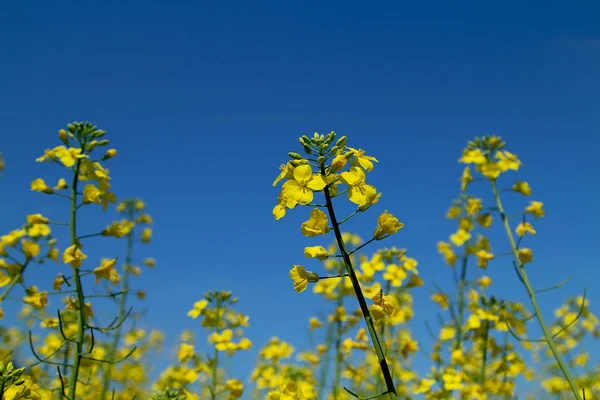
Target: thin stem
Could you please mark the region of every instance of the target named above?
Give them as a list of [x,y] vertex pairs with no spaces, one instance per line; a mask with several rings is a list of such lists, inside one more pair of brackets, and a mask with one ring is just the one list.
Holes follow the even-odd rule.
[[504,210],[502,204],[495,181],[491,181],[492,189],[500,215],[508,237],[513,253],[514,258],[522,281],[526,288],[528,294],[546,341],[560,368],[565,378],[568,382],[575,399],[582,400],[581,395],[571,374],[556,346],[552,333],[547,326],[540,310],[535,292],[531,285],[524,265],[520,259],[517,247],[511,228]]
[[[374,324],[373,319],[371,315],[350,258],[350,254],[346,251],[340,229],[333,207],[331,195],[330,196],[329,186],[325,186],[324,191],[328,212],[338,245],[343,258],[345,267],[350,278],[361,310],[377,355],[388,393],[390,399],[394,400],[398,398],[390,370],[385,357],[383,349],[378,337]],[[321,164],[321,173],[325,177],[325,166]]]
[[[334,377],[333,396],[334,400],[338,400],[339,396],[341,380],[342,360],[343,356],[341,350],[342,327],[342,323],[341,318],[336,318],[335,325],[335,354]],[[337,308],[344,306],[343,305],[343,299],[341,291],[339,289],[338,294]],[[336,310],[337,315],[337,309]]]
[[[74,343],[75,348],[73,353],[72,366],[68,387],[68,395],[71,400],[75,400],[80,365],[82,357],[84,340],[85,340],[85,302],[80,274],[78,268],[73,268],[74,272],[73,279],[74,279],[77,292],[78,309],[77,316],[77,331]],[[77,189],[81,159],[78,159],[74,170],[71,195],[71,212],[70,221],[71,245],[78,245],[76,226],[77,212]]]
[[[214,354],[214,361],[211,378],[210,389],[211,396],[211,400],[217,400],[217,388],[218,370],[219,352],[215,345]],[[220,315],[221,301],[217,298],[216,311],[216,324],[215,326],[218,334],[220,322]]]

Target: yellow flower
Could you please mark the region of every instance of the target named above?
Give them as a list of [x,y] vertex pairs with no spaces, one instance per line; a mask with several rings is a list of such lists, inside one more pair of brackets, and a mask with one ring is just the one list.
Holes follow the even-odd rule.
[[83,198],[82,200],[83,204],[87,204],[92,203],[100,204],[102,201],[100,195],[101,195],[101,191],[93,184],[88,184],[84,186],[83,193]]
[[27,234],[31,237],[36,238],[34,237],[47,236],[51,233],[51,231],[50,227],[46,224],[42,223],[36,223],[32,225],[27,229]]
[[517,226],[516,231],[517,235],[522,236],[523,236],[527,233],[530,233],[531,235],[535,235],[536,231],[530,223],[526,222],[522,222]]
[[402,281],[407,278],[407,274],[404,269],[394,264],[389,264],[383,276],[384,279],[390,282],[391,286],[398,287],[402,286]]
[[377,193],[376,188],[371,185],[366,184],[366,173],[360,168],[356,167],[352,167],[349,171],[343,172],[339,175],[340,181],[348,186],[348,199],[352,202],[360,206],[361,205],[366,204],[376,198]]
[[518,250],[518,252],[519,258],[522,264],[528,263],[532,261],[533,257],[532,254],[532,250],[528,248],[522,248]]
[[331,172],[335,172],[339,171],[344,168],[347,162],[347,157],[344,155],[338,155],[332,160],[331,165]]
[[318,282],[320,278],[318,274],[310,271],[306,271],[303,266],[298,265],[294,265],[289,274],[294,283],[294,290],[299,293],[303,292],[307,288],[308,282]]
[[320,260],[324,260],[328,258],[329,257],[329,253],[324,247],[320,246],[313,246],[311,247],[305,247],[304,252],[305,257],[310,258],[316,258]]
[[463,173],[461,179],[461,192],[465,192],[467,187],[469,183],[473,182],[473,178],[472,177],[470,168],[467,165],[463,171]]
[[202,299],[202,300],[195,302],[193,306],[193,309],[188,312],[187,315],[193,319],[196,319],[208,305],[208,301],[206,299]]
[[113,283],[117,283],[120,279],[115,267],[117,260],[116,258],[112,259],[102,259],[100,266],[94,269],[94,273],[96,277],[95,283],[98,283],[101,278],[108,280]]
[[462,389],[464,385],[462,383],[462,374],[454,369],[449,369],[442,374],[443,385],[445,390],[449,391]]
[[26,258],[30,259],[39,255],[40,249],[40,245],[37,243],[32,241],[24,240],[22,242],[22,248]]
[[301,225],[301,229],[302,233],[306,236],[313,237],[322,234],[328,233],[330,229],[328,225],[328,220],[326,214],[318,208],[314,208],[311,212],[309,220],[305,222]]
[[108,149],[105,154],[102,156],[102,160],[107,160],[116,156],[117,152],[116,149]]
[[142,261],[143,264],[151,268],[154,268],[156,264],[156,260],[153,258],[148,257]]
[[494,259],[494,254],[490,253],[483,249],[479,249],[476,253],[478,263],[477,266],[481,268],[486,269],[487,265],[490,260]]
[[242,382],[236,379],[228,379],[225,383],[225,389],[230,392],[229,393],[230,395],[228,400],[232,400],[240,398],[243,394],[244,388],[244,386]]
[[530,204],[525,210],[526,213],[530,213],[536,218],[544,217],[545,216],[545,212],[542,208],[544,203],[537,201],[531,201]]
[[392,316],[397,309],[398,308],[398,304],[394,296],[390,295],[384,295],[379,284],[375,284],[374,286],[366,290],[365,291],[365,296],[375,302],[369,308],[371,312],[372,316],[375,320],[379,320],[388,316]]
[[532,192],[532,191],[529,185],[526,181],[518,181],[518,179],[514,185],[513,184],[512,190],[525,196],[529,196]]
[[475,215],[483,208],[482,201],[481,199],[477,198],[469,198],[467,201],[466,207],[467,215]]
[[462,163],[469,164],[478,164],[476,165],[482,164],[487,160],[481,149],[464,149],[462,157],[458,161]]
[[283,179],[293,179],[293,176],[294,166],[289,162],[284,165],[283,163],[280,167],[280,173],[273,183],[273,186],[275,186]]
[[459,247],[463,245],[471,238],[471,234],[466,230],[462,229],[459,229],[458,231],[450,236],[450,240],[455,246]]
[[485,228],[489,228],[491,226],[492,222],[492,215],[488,213],[484,213],[486,214],[481,214],[476,217],[477,222],[483,227]]
[[322,322],[318,319],[315,317],[311,317],[309,320],[309,330],[312,331],[315,329],[320,328],[324,326]]
[[489,277],[487,276],[483,276],[476,282],[483,288],[481,289],[485,289],[491,285],[492,281],[493,280]]
[[492,161],[486,161],[485,163],[480,165],[479,168],[481,173],[485,176],[491,180],[494,180],[498,178],[502,171],[498,163],[496,163]]
[[435,293],[431,296],[431,300],[432,300],[438,304],[443,310],[447,310],[448,309],[450,304],[450,300],[448,296],[446,294],[442,293]]
[[355,166],[358,164],[368,172],[372,170],[374,166],[372,162],[378,162],[377,158],[370,156],[366,156],[364,150],[360,149],[359,150],[352,148],[348,147],[353,156],[352,161],[352,165]]
[[69,186],[64,178],[60,178],[54,188],[56,190],[63,190],[68,188]]
[[80,250],[83,246],[81,245],[72,245],[66,249],[63,253],[62,257],[64,264],[69,263],[74,268],[78,268],[81,266],[83,258],[84,259],[88,257]]
[[45,291],[40,293],[35,285],[26,289],[26,296],[23,297],[22,301],[30,305],[34,308],[39,310],[43,308],[48,302],[47,297],[49,293]]
[[389,214],[386,209],[378,218],[378,225],[375,231],[373,236],[376,240],[380,240],[386,237],[396,233],[405,225],[396,218],[391,214]]
[[46,185],[46,184],[43,179],[39,178],[34,180],[31,184],[31,190],[34,191],[43,193],[47,194],[51,194],[54,192],[53,189]]
[[313,190],[322,190],[326,185],[325,181],[320,174],[313,174],[311,166],[307,164],[303,164],[294,168],[293,173],[293,179],[288,180],[283,184],[282,189],[285,193],[285,195],[294,199],[300,204],[308,204],[314,199]]
[[196,353],[195,355],[194,345],[183,343],[182,343],[178,351],[178,358],[180,363],[184,363],[189,360],[195,357]]
[[498,165],[502,172],[504,172],[510,169],[511,170],[517,171],[521,164],[516,155],[504,150],[505,151],[496,151],[496,159],[498,159]]
[[440,340],[444,341],[453,339],[456,335],[456,331],[454,327],[446,326],[447,327],[443,327],[440,331]]
[[28,224],[48,224],[49,222],[48,218],[44,217],[43,215],[38,213],[39,214],[33,214],[27,215],[26,220]]
[[212,333],[209,338],[209,342],[215,344],[216,351],[224,351],[229,349],[233,346],[235,346],[231,341],[233,338],[233,333],[231,329],[225,329],[220,333],[216,332]]
[[143,243],[149,243],[152,236],[152,228],[146,227],[142,232],[142,234],[141,239]]
[[446,218],[451,219],[457,218],[461,215],[462,211],[461,208],[460,208],[456,206],[451,206],[448,210],[446,214]]

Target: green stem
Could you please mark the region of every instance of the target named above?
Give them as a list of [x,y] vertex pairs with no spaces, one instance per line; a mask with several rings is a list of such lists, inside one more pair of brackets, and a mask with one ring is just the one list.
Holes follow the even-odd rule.
[[[340,391],[341,376],[342,364],[341,341],[342,335],[342,322],[340,318],[337,318],[335,322],[336,329],[335,334],[335,352],[334,379],[333,396],[334,400],[338,399]],[[338,297],[337,306],[336,310],[343,305],[343,296],[340,289],[338,292]]]
[[[219,353],[215,345],[214,356],[214,361],[211,379],[210,391],[211,395],[211,400],[216,400],[217,396],[217,389],[218,369]],[[220,314],[221,302],[217,298],[216,313],[216,328],[218,334],[219,332],[220,318]]]
[[[121,288],[121,294],[117,320],[121,320],[126,315],[127,297],[129,287],[130,267],[132,264],[134,240],[134,230],[131,230],[127,236],[127,250],[124,270]],[[101,400],[106,400],[110,389],[110,377],[113,367],[113,363],[107,363],[103,371],[103,380],[102,385]],[[113,339],[108,354],[108,360],[115,360],[122,332],[122,324],[120,324],[115,331]],[[128,213],[129,220],[133,221],[135,217],[135,212],[133,207],[129,207]]]
[[[378,337],[372,317],[363,294],[349,254],[345,248],[344,243],[333,207],[332,200],[328,186],[325,186],[324,191],[328,212],[339,248],[348,274],[349,276],[372,341],[374,348],[376,352],[389,396],[390,399],[394,400],[398,398],[390,370],[385,357],[383,349]],[[326,173],[324,165],[321,165],[321,173],[324,177]]]
[[483,348],[483,357],[482,364],[480,372],[480,384],[483,391],[485,383],[486,377],[486,367],[488,352],[488,345],[490,326],[488,321],[485,321],[485,328]]
[[[74,268],[74,273],[73,277],[76,286],[78,306],[77,321],[77,331],[74,343],[74,348],[71,373],[68,386],[69,393],[68,395],[71,400],[75,400],[78,380],[79,370],[83,352],[83,348],[85,337],[85,302],[82,284],[78,268]],[[78,159],[74,171],[71,195],[71,212],[70,221],[71,245],[78,245],[76,228],[77,208],[77,189],[79,174],[81,159]]]
[[509,223],[501,202],[497,187],[495,181],[491,181],[492,189],[501,218],[509,240],[517,267],[522,281],[526,288],[528,294],[546,341],[564,376],[568,382],[575,399],[582,400],[581,394],[580,394],[568,368],[556,346],[552,333],[548,328],[540,310],[535,292],[531,285],[524,265],[520,259],[517,246]]
[[329,355],[331,350],[331,346],[333,331],[333,324],[329,323],[327,326],[326,340],[325,341],[327,346],[327,350],[324,355],[323,362],[321,363],[322,367],[320,373],[318,396],[317,398],[319,399],[323,397],[322,395],[326,385],[327,377],[329,370],[329,365],[330,359]]

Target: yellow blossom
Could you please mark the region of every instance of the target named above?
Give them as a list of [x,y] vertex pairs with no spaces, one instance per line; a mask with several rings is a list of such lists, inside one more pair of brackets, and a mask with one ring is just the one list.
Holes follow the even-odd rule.
[[151,239],[152,235],[152,228],[147,227],[142,231],[141,240],[144,243],[149,243]]
[[196,319],[208,305],[208,302],[205,298],[194,303],[192,310],[191,310],[186,314],[193,319]]
[[393,287],[398,287],[402,286],[403,280],[407,278],[407,274],[404,269],[394,264],[389,264],[384,274],[383,275],[383,279],[387,280]]
[[31,190],[34,191],[43,193],[47,194],[51,194],[54,192],[53,189],[46,185],[46,184],[43,179],[39,178],[34,180],[31,184]]
[[476,217],[477,222],[483,227],[485,228],[489,228],[491,226],[492,222],[492,215],[489,213],[484,213],[486,214],[481,214]]
[[339,178],[342,183],[348,186],[347,193],[348,191],[348,198],[351,202],[360,206],[364,204],[368,204],[376,199],[377,193],[376,189],[374,186],[366,184],[366,175],[363,169],[357,167],[353,167],[348,171],[339,174]]
[[68,188],[69,186],[64,178],[59,178],[59,179],[55,187],[54,186],[54,190],[63,190]]
[[23,240],[22,243],[22,249],[24,253],[26,258],[30,259],[39,255],[40,249],[40,245],[36,242],[31,241],[27,240]]
[[189,360],[195,357],[195,352],[194,345],[183,343],[181,343],[178,352],[178,358],[180,363],[184,363]]
[[396,218],[391,214],[389,214],[386,209],[378,218],[378,224],[373,236],[376,240],[380,240],[386,237],[396,233],[405,225]]
[[525,196],[527,196],[531,195],[532,191],[527,181],[519,181],[517,180],[515,184],[512,186],[512,190]]
[[298,265],[294,265],[289,274],[294,283],[294,290],[299,293],[303,292],[307,288],[308,282],[319,282],[319,275],[315,273],[310,271],[306,271],[302,266]]
[[476,252],[477,260],[477,266],[483,269],[486,269],[489,261],[493,259],[494,259],[494,254],[490,253],[483,249],[481,249]]
[[467,164],[478,164],[476,165],[482,164],[487,160],[481,149],[465,149],[462,156],[459,160],[459,162]]
[[305,247],[304,252],[305,257],[310,258],[316,258],[320,260],[324,260],[328,258],[329,257],[329,253],[324,247],[320,246],[313,246],[311,247]]
[[120,278],[115,268],[117,260],[116,258],[112,259],[102,259],[100,266],[94,269],[94,273],[96,277],[95,283],[97,284],[101,278],[105,279],[113,283],[117,283]]
[[70,245],[63,253],[62,257],[64,264],[69,263],[74,268],[78,268],[81,266],[83,258],[84,259],[88,257],[80,250],[83,247],[80,245]]
[[323,189],[326,185],[325,181],[320,174],[314,174],[310,165],[306,164],[302,164],[294,168],[293,173],[293,179],[288,180],[283,184],[282,189],[285,193],[285,195],[294,199],[300,204],[308,204],[314,199],[313,191],[318,191]]
[[302,233],[306,236],[313,237],[322,234],[328,233],[330,229],[328,225],[328,220],[326,214],[318,208],[316,208],[311,211],[309,220],[301,224],[301,229]]
[[537,201],[531,201],[530,204],[525,210],[526,213],[530,213],[536,218],[544,217],[545,216],[545,212],[542,208],[544,203]]
[[528,248],[522,248],[518,250],[518,252],[519,258],[522,264],[528,263],[532,261],[533,257],[532,254],[532,250]]
[[449,308],[450,304],[450,300],[448,296],[446,294],[442,293],[435,293],[431,296],[431,300],[432,300],[438,304],[443,310],[447,310]]
[[522,222],[517,226],[516,231],[517,235],[522,236],[523,236],[527,233],[530,233],[531,235],[535,235],[536,231],[530,223],[526,222]]
[[332,160],[331,165],[331,172],[336,172],[342,170],[345,166],[347,162],[347,159],[345,155],[338,155]]
[[473,178],[472,177],[470,168],[467,165],[463,171],[463,173],[461,179],[461,192],[465,192],[467,187],[469,183],[473,182]]
[[471,234],[466,230],[462,229],[459,229],[458,231],[450,236],[450,240],[455,246],[459,247],[463,245],[471,238]]
[[348,147],[353,157],[351,162],[353,166],[359,165],[363,168],[368,172],[372,170],[374,166],[372,162],[379,162],[375,157],[365,155],[365,151],[361,149],[356,149]]

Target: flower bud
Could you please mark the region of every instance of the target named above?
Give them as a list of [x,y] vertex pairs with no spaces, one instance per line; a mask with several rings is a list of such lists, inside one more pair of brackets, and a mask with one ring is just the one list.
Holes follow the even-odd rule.
[[337,147],[341,148],[345,147],[347,138],[346,136],[342,136],[337,140],[336,145]]
[[101,159],[102,161],[107,160],[114,157],[117,153],[116,149],[108,149],[104,155],[103,155]]
[[308,155],[312,154],[312,150],[309,146],[305,145],[302,147],[304,147],[304,151],[308,154],[310,154]]
[[104,136],[106,132],[102,130],[97,130],[93,132],[92,133],[92,138],[96,138],[94,139],[100,138]]
[[60,139],[64,144],[68,144],[67,134],[66,130],[62,129],[60,129],[58,133]]
[[317,160],[319,165],[323,165],[325,161],[325,160],[324,156],[319,156]]
[[299,160],[304,158],[299,154],[295,152],[290,152],[289,151],[288,156],[291,158]]
[[107,140],[102,140],[98,142],[97,141],[97,146],[104,146],[109,144],[109,141]]

